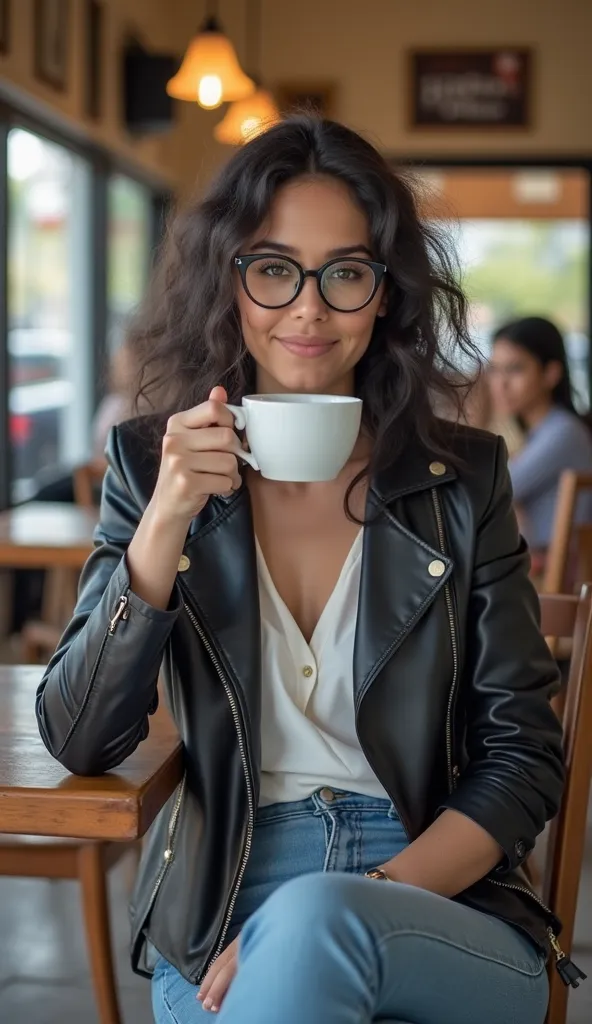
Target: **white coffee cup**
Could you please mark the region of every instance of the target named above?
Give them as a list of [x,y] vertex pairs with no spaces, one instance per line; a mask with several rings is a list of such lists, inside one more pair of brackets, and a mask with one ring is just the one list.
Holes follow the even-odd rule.
[[238,452],[241,458],[265,477],[274,480],[297,482],[315,482],[331,480],[337,476],[351,455],[360,430],[362,403],[361,399],[345,396],[294,394],[277,394],[273,395],[253,395],[243,398],[241,406],[227,405],[234,417],[238,430],[245,430],[250,452]]

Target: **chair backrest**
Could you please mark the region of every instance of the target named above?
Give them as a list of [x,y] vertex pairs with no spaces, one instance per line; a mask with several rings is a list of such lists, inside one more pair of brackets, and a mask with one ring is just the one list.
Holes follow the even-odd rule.
[[592,491],[592,473],[579,473],[572,470],[565,470],[561,476],[557,497],[551,542],[548,550],[542,587],[543,592],[549,594],[565,593],[568,589],[567,578],[570,560],[571,545],[574,528],[574,517],[579,495],[586,491]]
[[96,493],[100,488],[103,480],[105,469],[103,465],[99,463],[90,462],[79,466],[74,469],[73,477],[74,489],[74,499],[76,504],[82,507],[91,508],[95,508],[97,504],[96,497]]
[[[579,597],[568,595],[541,595],[542,631],[546,637],[572,639],[572,652],[563,722],[566,766],[566,784],[560,811],[551,826],[544,884],[544,901],[554,909],[563,924],[561,946],[568,955],[571,951],[579,888],[584,852],[589,795],[592,769],[592,585],[585,584]],[[565,1024],[568,993],[556,970],[550,970],[550,1000],[547,1024]]]

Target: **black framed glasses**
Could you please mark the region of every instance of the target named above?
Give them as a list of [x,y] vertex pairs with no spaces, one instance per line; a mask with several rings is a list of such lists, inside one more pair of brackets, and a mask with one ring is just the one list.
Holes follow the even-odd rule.
[[316,270],[306,270],[297,262],[290,257],[274,254],[237,255],[234,262],[239,271],[244,289],[251,300],[263,308],[278,309],[287,306],[297,298],[302,290],[307,277],[315,277],[320,296],[331,309],[341,312],[356,312],[372,302],[388,268],[383,264],[357,257],[351,257],[332,259]]

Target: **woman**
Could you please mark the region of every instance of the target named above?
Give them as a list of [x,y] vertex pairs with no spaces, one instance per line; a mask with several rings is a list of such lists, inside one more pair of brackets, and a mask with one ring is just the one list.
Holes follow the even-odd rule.
[[[118,428],[111,435],[97,547],[83,574],[78,607],[38,691],[38,721],[46,745],[70,770],[87,775],[115,768],[147,734],[162,663],[168,699],[184,744],[186,779],[160,818],[143,859],[133,907],[133,963],[152,978],[157,1024],[199,1024],[213,1010],[225,1024],[327,1024],[391,1019],[439,1024],[543,1024],[547,999],[546,955],[558,923],[516,874],[546,821],[557,812],[562,790],[561,735],[549,703],[558,675],[539,632],[536,598],[527,578],[527,554],[513,515],[503,447],[494,436],[436,421],[429,397],[450,378],[438,336],[467,345],[464,298],[453,281],[445,250],[419,221],[412,193],[371,145],[341,125],[301,116],[281,123],[236,153],[206,197],[177,220],[136,339],[146,365],[145,389],[165,412]],[[364,401],[363,427],[350,460],[335,481],[310,484],[278,484],[242,467],[232,416],[224,403],[250,393],[358,394]]]
[[[551,541],[558,486],[562,472],[567,468],[592,473],[592,436],[588,427],[577,414],[574,404],[569,370],[563,338],[555,325],[542,317],[527,317],[502,326],[494,335],[489,377],[494,407],[500,415],[513,417],[525,429],[525,438],[522,448],[510,461],[510,474],[522,529],[535,557],[543,556]],[[592,495],[584,496],[578,510],[579,522],[592,520]]]

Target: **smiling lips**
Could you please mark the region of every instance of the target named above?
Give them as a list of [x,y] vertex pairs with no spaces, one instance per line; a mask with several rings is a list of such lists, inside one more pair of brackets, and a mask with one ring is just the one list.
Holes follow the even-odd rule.
[[322,337],[312,336],[290,336],[277,339],[284,348],[296,355],[302,358],[313,358],[321,356],[327,353],[337,342],[335,341],[328,341]]

